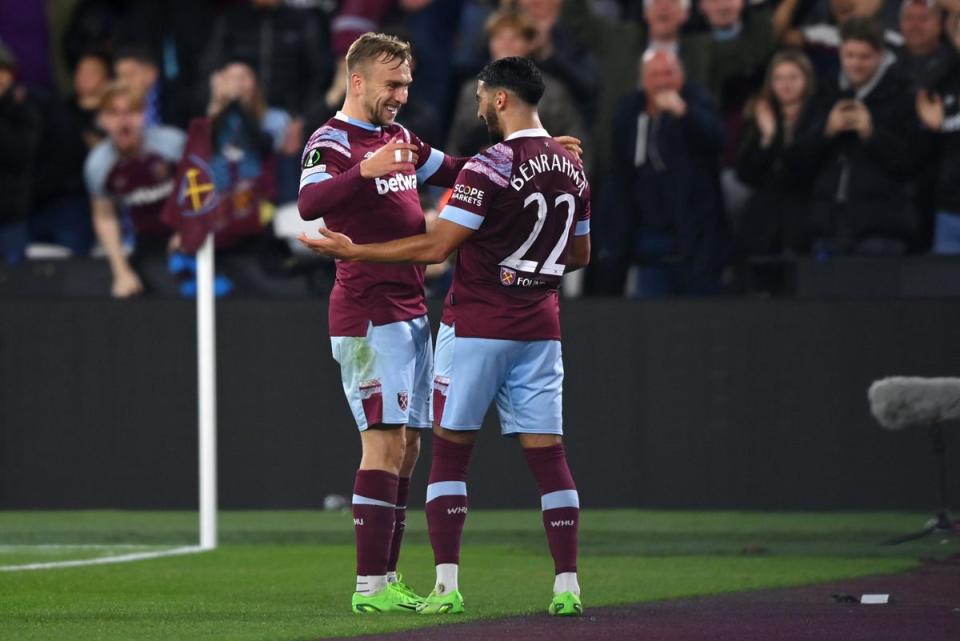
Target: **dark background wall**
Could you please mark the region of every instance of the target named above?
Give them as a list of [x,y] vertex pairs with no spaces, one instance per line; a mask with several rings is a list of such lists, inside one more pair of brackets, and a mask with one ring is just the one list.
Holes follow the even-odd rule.
[[[585,506],[794,509],[887,508],[933,509],[936,502],[933,462],[925,432],[885,433],[869,416],[865,393],[872,379],[895,374],[930,376],[960,375],[960,301],[748,301],[650,302],[586,300],[564,302],[565,418],[569,456]],[[182,301],[0,300],[0,508],[191,508],[196,496],[196,384],[194,308]],[[223,508],[299,508],[319,506],[327,493],[349,494],[360,447],[329,350],[323,301],[225,301],[218,305],[218,331],[220,499]],[[515,442],[499,438],[491,416],[480,440],[470,478],[471,502],[478,507],[536,506],[536,492]],[[960,498],[960,434],[947,433],[953,495]],[[414,504],[421,504],[429,459],[429,443],[415,477]]]

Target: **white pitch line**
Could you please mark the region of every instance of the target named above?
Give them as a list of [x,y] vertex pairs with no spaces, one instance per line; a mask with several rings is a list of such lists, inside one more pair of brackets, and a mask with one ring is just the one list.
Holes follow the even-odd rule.
[[90,559],[40,563],[5,566],[0,566],[0,571],[7,572],[52,569],[120,563],[197,553],[210,550],[209,549],[197,546],[189,546],[160,551],[135,553]]
[[27,550],[70,550],[75,549],[88,550],[99,550],[142,549],[158,547],[154,545],[132,544],[6,544],[0,546],[0,552]]

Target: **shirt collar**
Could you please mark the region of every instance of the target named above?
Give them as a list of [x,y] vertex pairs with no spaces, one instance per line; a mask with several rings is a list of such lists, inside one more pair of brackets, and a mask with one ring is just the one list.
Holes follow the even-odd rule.
[[738,20],[735,24],[723,29],[713,29],[711,33],[714,40],[719,41],[728,41],[736,39],[742,33],[742,23]]
[[549,137],[549,133],[543,128],[531,128],[529,129],[519,130],[513,133],[504,140],[511,140],[524,137]]
[[336,119],[343,121],[369,131],[379,132],[382,128],[368,122],[352,118],[341,111],[337,111],[335,115]]

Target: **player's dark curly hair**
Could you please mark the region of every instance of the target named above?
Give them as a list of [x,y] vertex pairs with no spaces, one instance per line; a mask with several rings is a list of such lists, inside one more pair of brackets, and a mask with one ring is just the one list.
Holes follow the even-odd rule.
[[509,57],[490,62],[483,68],[477,78],[489,88],[501,88],[512,92],[529,105],[536,106],[544,93],[544,85],[541,73],[532,60],[524,57]]

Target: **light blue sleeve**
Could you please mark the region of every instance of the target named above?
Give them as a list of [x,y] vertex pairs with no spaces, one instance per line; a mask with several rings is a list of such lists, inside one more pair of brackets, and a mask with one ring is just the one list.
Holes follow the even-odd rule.
[[106,181],[110,171],[116,162],[117,154],[108,138],[102,141],[89,152],[84,163],[84,176],[86,189],[90,197],[97,198],[107,197],[106,186]]
[[280,151],[288,128],[292,120],[289,114],[285,110],[274,108],[268,108],[265,113],[262,120],[261,125],[262,130],[270,136],[273,142],[273,147],[274,151]]
[[144,130],[145,147],[150,150],[173,162],[179,162],[183,155],[187,138],[186,134],[177,128],[166,126],[159,126],[155,127],[149,127]]

